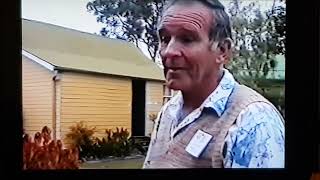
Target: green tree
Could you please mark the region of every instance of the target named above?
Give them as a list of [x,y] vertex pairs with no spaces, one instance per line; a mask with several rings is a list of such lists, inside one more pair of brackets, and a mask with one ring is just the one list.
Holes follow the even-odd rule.
[[233,59],[227,67],[232,70],[237,80],[254,88],[259,91],[261,91],[260,87],[258,87],[257,80],[265,79],[269,72],[274,70],[277,62],[275,59],[276,55],[285,53],[284,43],[285,45],[285,8],[280,5],[276,6],[274,0],[274,4],[271,9],[265,12],[262,12],[259,6],[254,2],[247,5],[242,5],[242,2],[238,0],[233,0],[228,11],[231,16],[234,45],[234,55]]
[[253,88],[261,93],[273,103],[281,111],[284,117],[284,87],[281,82],[266,80],[266,76],[271,72],[273,72],[277,64],[276,55],[285,55],[285,35],[286,33],[285,28],[286,24],[285,17],[285,5],[276,4],[276,2],[282,2],[274,0],[271,8],[265,12],[261,11],[261,8],[254,2],[247,5],[243,5],[243,1],[237,0],[233,0],[228,10],[231,16],[231,20],[233,25],[233,37],[235,45],[234,57],[227,67],[229,69],[233,72],[235,78],[239,81]]
[[164,0],[143,0],[145,1],[137,0],[94,0],[87,3],[87,9],[91,12],[97,17],[97,21],[105,24],[106,26],[100,31],[101,35],[125,40],[132,42],[139,48],[139,43],[143,43],[147,45],[147,49],[152,60],[155,61],[158,49],[158,41],[156,31],[156,26],[157,18],[163,6]]

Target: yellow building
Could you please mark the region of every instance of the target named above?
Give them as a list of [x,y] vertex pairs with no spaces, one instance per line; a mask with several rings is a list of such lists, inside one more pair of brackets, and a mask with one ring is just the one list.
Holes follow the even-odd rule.
[[128,129],[133,135],[140,136],[150,135],[153,123],[148,118],[150,113],[157,113],[163,104],[164,82],[163,72],[155,63],[148,59],[132,44],[125,41],[108,38],[31,20],[22,19],[22,53],[23,125],[25,132],[32,135],[44,126],[50,127],[53,131],[54,138],[63,139],[70,127],[80,121],[84,121],[90,126],[95,126],[98,132],[95,136],[102,137],[107,128],[123,127]]

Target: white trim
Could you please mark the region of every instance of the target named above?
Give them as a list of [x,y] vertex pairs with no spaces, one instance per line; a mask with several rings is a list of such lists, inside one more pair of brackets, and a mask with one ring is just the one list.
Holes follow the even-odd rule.
[[50,64],[36,56],[24,50],[22,50],[22,55],[23,55],[30,59],[46,68],[51,71],[54,71],[54,66],[51,64]]

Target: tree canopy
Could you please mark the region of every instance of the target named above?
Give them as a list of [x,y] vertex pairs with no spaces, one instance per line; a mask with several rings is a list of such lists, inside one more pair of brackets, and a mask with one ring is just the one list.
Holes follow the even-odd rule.
[[233,1],[229,9],[229,13],[231,17],[232,26],[235,49],[233,59],[228,66],[240,81],[242,81],[252,86],[256,85],[255,81],[258,79],[262,79],[266,77],[270,71],[273,71],[277,64],[276,55],[284,55],[285,51],[285,7],[280,5],[277,6],[274,1],[272,8],[265,12],[262,12],[260,7],[254,2],[243,6],[239,0],[233,0]]
[[139,43],[143,43],[147,45],[147,49],[152,60],[155,61],[156,56],[158,49],[158,41],[156,32],[156,28],[157,18],[163,6],[164,0],[143,0],[145,1],[137,0],[94,0],[87,3],[87,9],[91,12],[97,17],[97,21],[105,24],[106,26],[100,31],[101,35],[125,40],[135,43],[136,46],[139,47]]

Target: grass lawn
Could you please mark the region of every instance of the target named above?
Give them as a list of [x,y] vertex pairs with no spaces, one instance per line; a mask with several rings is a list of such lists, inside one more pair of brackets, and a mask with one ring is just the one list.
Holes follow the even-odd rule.
[[129,159],[119,160],[101,161],[96,162],[90,161],[92,162],[86,162],[81,164],[80,169],[141,169],[144,161],[144,157],[142,158]]

